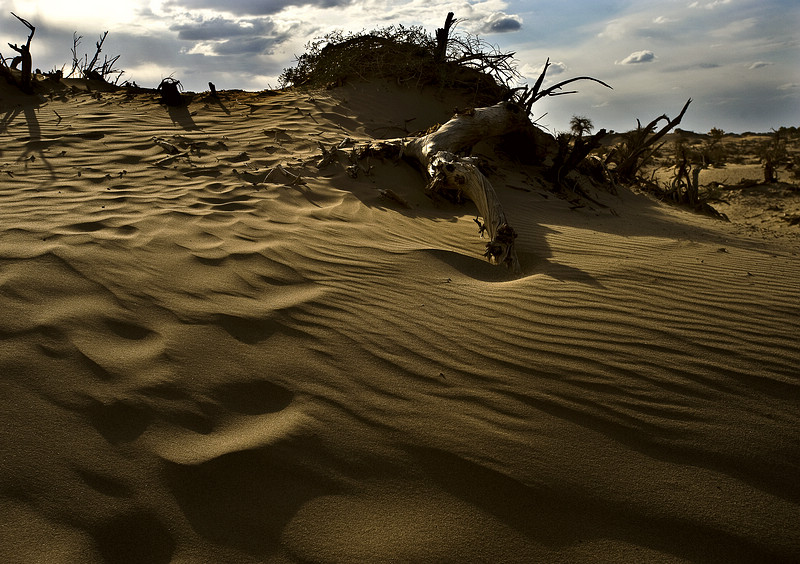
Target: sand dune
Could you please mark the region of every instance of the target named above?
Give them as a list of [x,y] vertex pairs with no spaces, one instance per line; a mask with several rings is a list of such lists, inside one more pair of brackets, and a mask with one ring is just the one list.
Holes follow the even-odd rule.
[[[800,239],[692,215],[626,191],[596,195],[607,206],[575,206],[544,190],[533,168],[497,159],[491,178],[518,233],[521,278],[484,262],[471,208],[432,203],[423,195],[421,174],[405,163],[370,161],[356,180],[347,174],[345,161],[318,170],[319,144],[401,136],[448,119],[454,106],[468,103],[433,91],[418,94],[377,82],[322,92],[224,92],[219,100],[198,95],[189,107],[167,110],[150,93],[88,92],[78,83],[31,103],[3,89],[0,162],[0,508],[0,559],[7,562],[785,562],[800,561],[800,381]],[[381,194],[386,188],[403,198],[407,208]]]

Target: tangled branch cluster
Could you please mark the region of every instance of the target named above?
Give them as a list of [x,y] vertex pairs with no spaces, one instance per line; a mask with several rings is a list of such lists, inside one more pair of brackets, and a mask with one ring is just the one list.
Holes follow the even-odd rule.
[[[112,57],[104,56],[103,62],[99,64],[99,56],[108,33],[107,30],[95,44],[96,49],[93,58],[89,61],[88,54],[78,55],[78,47],[83,37],[74,32],[73,37],[73,46],[71,50],[72,56],[72,68],[66,78],[79,77],[106,81],[114,84],[118,83],[125,71],[113,67],[121,56],[119,55]],[[109,79],[113,77],[113,81]]]
[[437,41],[420,26],[393,25],[368,32],[351,33],[333,32],[306,45],[306,52],[296,59],[296,67],[285,69],[279,78],[281,86],[311,86],[316,87],[340,85],[350,79],[390,78],[414,85],[437,84],[447,87],[467,87],[475,89],[482,101],[495,102],[507,97],[511,80],[518,76],[513,60],[513,53],[501,53],[475,36],[452,35],[449,39],[446,61],[438,61],[436,55]]

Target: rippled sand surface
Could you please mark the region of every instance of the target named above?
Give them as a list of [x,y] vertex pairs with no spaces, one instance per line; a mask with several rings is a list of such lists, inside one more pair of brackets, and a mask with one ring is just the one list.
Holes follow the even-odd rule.
[[[628,192],[596,195],[607,208],[588,203],[580,208],[544,190],[535,169],[494,156],[491,179],[517,232],[523,276],[516,278],[484,261],[472,209],[432,202],[422,194],[425,179],[408,163],[372,160],[353,179],[346,158],[319,170],[320,145],[398,136],[447,120],[456,101],[369,84],[320,93],[222,93],[220,101],[198,95],[187,108],[166,109],[150,94],[102,93],[67,88],[33,103],[3,94],[0,117],[0,561],[13,562],[788,562],[800,560],[800,245],[795,237],[768,237],[662,205]],[[382,196],[390,188],[408,207]]]

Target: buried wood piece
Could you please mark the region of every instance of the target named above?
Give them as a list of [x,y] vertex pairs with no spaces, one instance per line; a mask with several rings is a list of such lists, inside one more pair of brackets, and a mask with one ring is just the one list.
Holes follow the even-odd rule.
[[403,148],[403,157],[413,158],[424,166],[430,178],[428,189],[432,192],[456,201],[466,198],[473,202],[484,221],[480,226],[480,233],[486,232],[489,238],[484,255],[493,263],[505,265],[517,275],[521,270],[514,245],[515,231],[509,224],[498,197],[490,182],[480,171],[472,158],[456,156],[461,152],[468,150],[482,139],[506,134],[524,127],[529,124],[527,117],[519,105],[508,102],[502,102],[489,107],[478,108],[468,114],[458,114],[436,130],[422,137],[406,141]]
[[497,194],[489,181],[469,158],[460,158],[453,154],[445,151],[439,151],[431,160],[428,169],[433,173],[427,189],[457,202],[468,199],[474,203],[483,222],[478,222],[480,236],[487,234],[489,239],[484,255],[494,264],[505,265],[517,275],[521,270],[514,245],[517,234],[509,224]]
[[[493,106],[475,109],[471,112],[458,114],[437,129],[421,137],[415,138],[401,138],[370,142],[354,147],[349,159],[356,163],[348,167],[348,173],[355,177],[360,167],[359,160],[371,157],[395,160],[402,158],[419,162],[429,179],[427,189],[432,193],[457,202],[469,199],[474,203],[483,222],[478,222],[480,235],[488,234],[489,240],[484,254],[492,263],[505,265],[515,274],[519,274],[521,269],[514,245],[517,234],[509,224],[497,194],[489,181],[478,168],[475,158],[458,155],[466,153],[481,140],[511,133],[532,126],[520,105],[510,102],[502,102]],[[333,151],[321,146],[323,158],[320,164],[328,165],[331,161],[329,156]],[[391,192],[385,190],[380,193],[386,198],[397,201]],[[400,204],[411,207],[404,199]]]
[[411,206],[408,201],[401,197],[397,193],[390,189],[382,189],[378,191],[382,196],[388,200],[392,201],[404,208],[411,209]]
[[153,143],[154,143],[169,153],[174,155],[183,152],[178,147],[171,143],[159,137],[153,136],[151,139]]
[[316,167],[320,169],[325,167],[332,163],[337,157],[338,146],[335,146],[329,150],[321,143],[323,142],[318,142],[318,146],[320,147],[322,154],[322,159],[317,162]]

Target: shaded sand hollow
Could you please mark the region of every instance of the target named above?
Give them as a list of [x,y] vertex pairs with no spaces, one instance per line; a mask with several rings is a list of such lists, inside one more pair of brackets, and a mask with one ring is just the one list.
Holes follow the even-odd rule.
[[[445,120],[461,101],[377,83],[318,93],[223,93],[220,101],[197,96],[188,108],[166,109],[151,94],[101,93],[68,87],[41,98],[23,99],[3,86],[0,138],[0,562],[219,563],[284,562],[787,562],[800,561],[800,239],[692,215],[625,191],[595,195],[608,207],[574,205],[545,190],[532,168],[498,159],[490,176],[517,232],[523,275],[515,280],[483,260],[472,208],[433,203],[422,194],[423,178],[409,164],[372,161],[356,180],[346,173],[347,159],[318,171],[321,143],[400,136]],[[380,195],[388,187],[406,201],[408,208]]]

